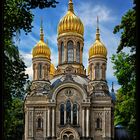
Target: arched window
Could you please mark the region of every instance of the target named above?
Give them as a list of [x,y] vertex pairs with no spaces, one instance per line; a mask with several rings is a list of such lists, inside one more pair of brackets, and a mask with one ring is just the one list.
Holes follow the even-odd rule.
[[60,125],[64,125],[64,104],[61,104],[60,107]]
[[73,62],[74,58],[73,44],[73,42],[72,41],[68,41],[67,45],[68,53],[67,51],[68,55],[67,54],[68,57],[68,62]]
[[97,63],[95,69],[95,76],[96,80],[99,80],[100,72],[99,63]]
[[81,43],[77,42],[76,55],[76,62],[78,62],[79,64],[80,60],[80,44]]
[[97,129],[101,129],[102,125],[102,120],[99,118],[97,118],[96,123],[96,127]]
[[61,63],[65,62],[64,61],[64,43],[62,41],[61,46]]
[[39,79],[43,78],[42,77],[42,64],[40,62],[38,65],[38,71]]
[[71,103],[69,99],[66,103],[66,122],[69,123],[71,122]]
[[43,127],[43,119],[42,118],[38,118],[37,123],[37,127],[38,129],[42,129]]
[[76,102],[73,106],[73,125],[76,125],[77,123],[77,114],[78,108]]

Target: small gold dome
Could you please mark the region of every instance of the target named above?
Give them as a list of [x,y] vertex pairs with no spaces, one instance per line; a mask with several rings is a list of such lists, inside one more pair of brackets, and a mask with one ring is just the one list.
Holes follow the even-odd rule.
[[101,56],[106,57],[107,55],[107,50],[103,43],[99,40],[96,40],[89,50],[89,58],[93,57],[94,56]]
[[55,72],[55,68],[53,64],[51,62],[50,71],[50,75],[53,75],[54,77]]
[[[100,40],[99,27],[97,26],[96,39],[92,46],[90,47],[89,52],[89,58],[91,58],[95,56],[98,56],[105,57],[106,59],[107,55],[107,50],[105,46]],[[97,19],[97,24],[98,26],[98,17]]]
[[49,59],[50,59],[51,52],[47,44],[45,43],[43,42],[45,41],[40,40],[33,49],[32,53],[33,57],[33,58],[38,57],[45,57]]
[[58,25],[58,35],[65,33],[71,32],[73,33],[77,33],[83,36],[84,32],[84,27],[82,22],[79,17],[76,16],[73,9],[73,5],[72,0],[69,0],[69,5],[68,10],[66,14],[60,21]]
[[35,46],[32,51],[33,58],[40,57],[44,57],[50,59],[51,53],[50,49],[46,43],[44,41],[44,37],[42,25],[41,23],[40,34],[40,40]]

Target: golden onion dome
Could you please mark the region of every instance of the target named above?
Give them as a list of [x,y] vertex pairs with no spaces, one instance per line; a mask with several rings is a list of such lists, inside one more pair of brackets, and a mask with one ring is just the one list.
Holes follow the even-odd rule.
[[51,62],[50,71],[50,75],[54,75],[55,73],[55,68],[53,64]]
[[42,25],[41,23],[40,34],[40,40],[35,46],[32,51],[33,58],[40,57],[44,57],[50,59],[51,53],[50,49],[46,43],[44,41],[44,37]]
[[72,0],[69,0],[69,4],[67,13],[66,14],[60,21],[58,25],[58,35],[65,33],[71,33],[69,32],[76,33],[77,33],[83,36],[84,32],[84,27],[82,22],[79,17],[76,16],[74,12]]
[[107,50],[105,46],[100,40],[99,28],[97,25],[96,39],[92,46],[90,47],[89,52],[89,58],[96,56],[98,56],[105,57],[106,59],[107,55]]

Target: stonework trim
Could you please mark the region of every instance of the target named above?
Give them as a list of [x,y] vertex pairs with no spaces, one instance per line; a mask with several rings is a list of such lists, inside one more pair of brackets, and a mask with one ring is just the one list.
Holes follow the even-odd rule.
[[79,92],[79,94],[80,92],[83,98],[83,100],[86,100],[87,96],[86,91],[78,85],[74,83],[65,83],[61,85],[56,88],[52,96],[52,100],[56,100],[56,97],[60,90],[64,89],[62,88],[68,88],[66,87],[77,89]]

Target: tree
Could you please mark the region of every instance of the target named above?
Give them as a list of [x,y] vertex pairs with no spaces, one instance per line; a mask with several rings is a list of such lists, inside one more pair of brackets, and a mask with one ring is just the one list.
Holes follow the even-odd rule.
[[[18,104],[20,101],[21,105],[25,94],[25,84],[27,83],[28,75],[25,74],[25,68],[26,68],[25,64],[21,58],[18,48],[15,44],[13,40],[14,36],[19,38],[21,28],[26,34],[30,32],[32,28],[33,15],[31,11],[33,9],[38,7],[42,9],[43,8],[55,7],[58,2],[54,0],[5,0],[4,3],[4,26],[3,33],[4,51],[3,55],[4,63],[4,75],[3,79],[4,83],[4,106],[3,104],[4,110],[4,138],[5,140],[10,139],[17,139],[19,140],[21,138],[19,134],[17,137],[14,133],[23,133],[23,127],[21,127],[22,123],[11,123],[12,120],[20,119],[20,121],[23,121],[23,118],[17,118],[16,113],[18,112],[13,112],[13,108],[12,108],[14,105],[15,111],[18,109],[22,112],[22,108],[14,104],[17,100],[18,98]],[[14,129],[19,127],[20,125],[21,129]],[[12,117],[11,113],[13,113]]]
[[[111,58],[114,65],[113,68],[115,70],[114,75],[117,77],[118,81],[118,82],[121,86],[122,87],[118,90],[116,103],[115,110],[115,124],[121,124],[127,128],[129,130],[130,134],[133,137],[130,139],[136,139],[136,6],[135,8],[136,1],[134,1],[134,7],[127,12],[122,18],[120,25],[117,25],[114,29],[114,33],[120,32],[121,30],[121,34],[120,43],[117,49],[117,54],[113,55],[112,58]],[[128,54],[123,52],[124,48],[129,48],[130,52]]]
[[114,64],[115,73],[114,73],[118,80],[118,82],[121,86],[122,87],[118,90],[116,103],[115,108],[115,125],[118,124],[120,124],[124,126],[130,131],[130,135],[135,139],[136,135],[136,100],[135,96],[136,90],[136,78],[135,67],[133,63],[129,54],[126,54],[122,52],[118,53],[120,54],[114,55],[112,57],[112,61]]
[[5,138],[5,139],[10,140],[14,139],[19,140],[21,140],[23,136],[24,123],[24,119],[22,118],[24,118],[23,107],[23,100],[22,100],[18,98],[14,98],[12,101],[12,102],[11,106],[7,109],[7,111],[9,115],[10,116],[6,119],[8,120],[5,120],[5,125],[9,127],[8,128],[5,132],[6,137]]

